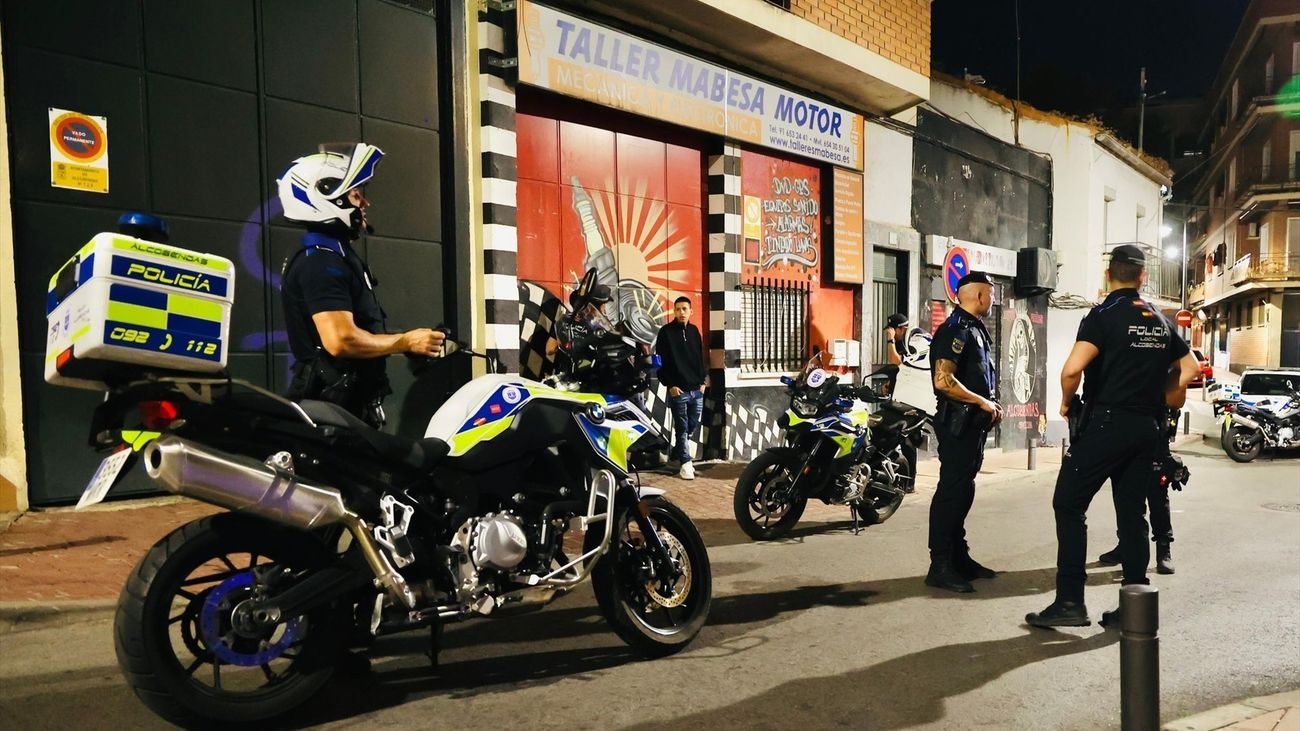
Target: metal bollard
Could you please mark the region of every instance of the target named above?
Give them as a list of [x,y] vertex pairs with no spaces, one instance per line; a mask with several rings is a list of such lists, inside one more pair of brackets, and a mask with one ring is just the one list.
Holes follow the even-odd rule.
[[1183,434],[1187,436],[1190,432],[1190,411],[1184,411],[1183,414]]
[[1158,591],[1153,585],[1124,585],[1120,590],[1121,640],[1120,652],[1121,708],[1121,727],[1123,731],[1156,731],[1160,725],[1158,627]]
[[1032,438],[1028,439],[1027,456],[1027,470],[1032,471],[1036,469],[1036,456],[1037,440]]

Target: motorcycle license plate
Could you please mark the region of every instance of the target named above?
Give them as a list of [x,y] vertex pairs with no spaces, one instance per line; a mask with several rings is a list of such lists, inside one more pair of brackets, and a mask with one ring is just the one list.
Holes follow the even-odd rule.
[[123,447],[103,460],[91,478],[75,509],[79,510],[96,504],[103,501],[132,452],[130,448]]

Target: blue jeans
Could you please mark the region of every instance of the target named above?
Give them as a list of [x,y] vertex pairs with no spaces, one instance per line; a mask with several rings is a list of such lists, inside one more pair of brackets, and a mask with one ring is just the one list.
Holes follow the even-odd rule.
[[676,443],[671,456],[684,464],[692,460],[689,445],[689,440],[700,424],[703,402],[703,393],[700,389],[691,391],[684,391],[678,396],[669,396],[669,404],[673,414]]

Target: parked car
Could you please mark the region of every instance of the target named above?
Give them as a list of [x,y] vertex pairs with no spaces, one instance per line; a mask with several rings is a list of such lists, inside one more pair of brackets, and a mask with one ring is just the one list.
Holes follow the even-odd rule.
[[1193,349],[1192,352],[1199,364],[1200,368],[1200,375],[1189,384],[1190,387],[1203,387],[1214,382],[1213,371],[1210,360],[1199,349]]

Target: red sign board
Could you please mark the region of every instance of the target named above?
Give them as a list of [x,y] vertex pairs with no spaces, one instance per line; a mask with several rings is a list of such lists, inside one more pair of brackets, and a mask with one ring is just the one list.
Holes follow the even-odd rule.
[[1193,312],[1182,308],[1176,315],[1176,324],[1181,327],[1190,327],[1193,320]]

